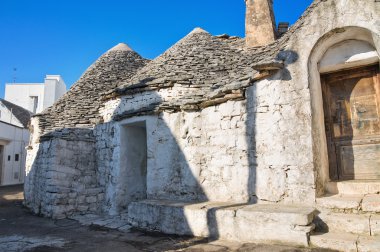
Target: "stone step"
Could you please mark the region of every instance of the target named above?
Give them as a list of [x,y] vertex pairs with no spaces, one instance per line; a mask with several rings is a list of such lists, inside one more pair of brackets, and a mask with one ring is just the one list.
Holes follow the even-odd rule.
[[346,212],[357,213],[361,212],[366,213],[380,213],[380,194],[355,195],[332,194],[319,198],[317,198],[316,201],[317,208],[328,209],[334,210],[340,212]]
[[318,210],[320,208],[330,209],[340,211],[354,212],[358,212],[360,210],[360,206],[364,195],[342,195],[336,194],[338,195],[325,195],[324,197],[318,198],[316,200]]
[[128,207],[129,222],[134,226],[143,229],[157,231],[169,234],[190,235],[204,237],[210,237],[227,240],[232,240],[244,242],[262,242],[283,243],[302,246],[308,246],[308,238],[310,233],[314,228],[312,221],[315,215],[315,209],[308,207],[302,207],[273,204],[254,204],[254,205],[213,202],[191,203],[151,200],[146,200],[132,203]]
[[371,237],[367,236],[363,236],[341,232],[329,232],[327,233],[313,233],[310,237],[310,242],[311,246],[327,249],[331,249],[339,251],[348,252],[373,252],[380,251],[380,236],[373,236]]
[[355,234],[361,234],[371,236],[371,214],[354,214],[338,213],[323,211],[315,218],[314,223],[316,226],[316,232],[345,232]]
[[327,183],[327,191],[332,194],[356,195],[376,194],[380,194],[380,180],[354,180],[350,181],[346,181],[332,182]]

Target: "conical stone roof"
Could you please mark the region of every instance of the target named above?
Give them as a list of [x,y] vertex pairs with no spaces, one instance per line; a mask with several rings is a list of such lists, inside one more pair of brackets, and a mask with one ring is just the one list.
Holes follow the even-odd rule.
[[[176,87],[178,95],[149,108],[141,108],[146,114],[151,109],[162,111],[166,109],[171,111],[188,110],[199,110],[207,106],[223,102],[231,98],[238,99],[243,99],[243,89],[251,85],[258,73],[255,68],[265,60],[267,65],[282,68],[281,62],[277,62],[275,58],[279,49],[277,45],[251,49],[245,48],[245,40],[238,37],[231,37],[227,35],[213,36],[201,28],[196,28],[159,57],[150,62],[129,79],[121,83],[122,85],[114,90],[104,94],[105,99],[117,96],[128,95],[141,92]],[[141,114],[140,112],[132,109],[126,111],[121,115],[115,115],[113,119],[117,120]],[[242,91],[235,95],[230,93],[237,90]]]
[[40,122],[40,126],[44,133],[48,132],[55,129],[60,128],[82,127],[91,126],[97,123],[101,120],[99,114],[99,108],[101,104],[101,93],[106,92],[115,88],[135,74],[139,69],[146,65],[148,61],[132,50],[125,44],[120,43],[105,53],[94,63],[89,67],[81,77],[70,89],[67,93],[63,96],[53,105],[38,115]]

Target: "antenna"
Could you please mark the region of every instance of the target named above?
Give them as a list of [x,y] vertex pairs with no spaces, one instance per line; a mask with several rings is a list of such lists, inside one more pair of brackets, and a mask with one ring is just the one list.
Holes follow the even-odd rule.
[[17,69],[15,66],[13,69],[13,83],[16,83],[17,75]]

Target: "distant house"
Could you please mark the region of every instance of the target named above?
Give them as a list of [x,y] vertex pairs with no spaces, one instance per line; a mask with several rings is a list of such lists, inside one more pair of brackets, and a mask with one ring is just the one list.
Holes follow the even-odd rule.
[[24,108],[34,113],[39,113],[48,107],[50,107],[57,100],[66,92],[66,85],[63,79],[60,75],[46,75],[44,83],[7,83],[5,90],[5,100],[6,100]]
[[32,114],[39,113],[50,106],[66,92],[66,87],[65,83],[60,75],[47,75],[43,83],[18,83],[6,84],[5,93],[5,99],[0,99],[0,185],[6,185],[19,184],[24,182],[25,173],[26,147],[29,142],[29,123]]
[[3,99],[0,99],[0,185],[4,185],[19,184],[24,182],[24,175],[26,155],[25,147],[29,141],[29,133],[28,126],[32,113],[25,109]]

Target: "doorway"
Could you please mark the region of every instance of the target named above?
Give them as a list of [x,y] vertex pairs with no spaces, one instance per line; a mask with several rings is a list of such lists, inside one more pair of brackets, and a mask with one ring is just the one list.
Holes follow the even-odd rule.
[[330,179],[334,181],[353,180],[367,180],[380,179],[380,77],[378,65],[369,66],[326,74],[321,75],[324,109],[326,134],[328,147]]
[[134,201],[142,200],[147,198],[147,142],[146,121],[128,124],[123,126],[121,134],[121,144],[122,142],[121,154],[122,178],[119,178],[124,181],[125,198],[121,201],[125,202],[125,206]]

